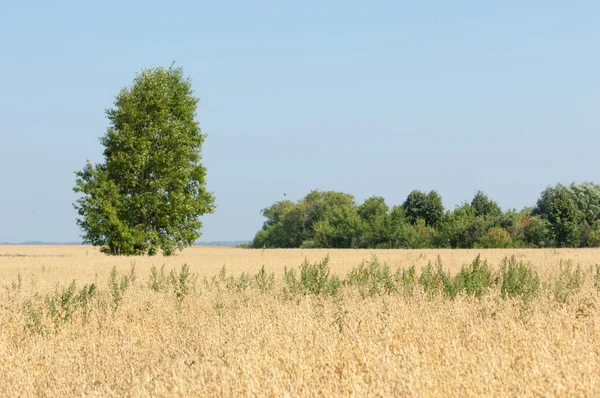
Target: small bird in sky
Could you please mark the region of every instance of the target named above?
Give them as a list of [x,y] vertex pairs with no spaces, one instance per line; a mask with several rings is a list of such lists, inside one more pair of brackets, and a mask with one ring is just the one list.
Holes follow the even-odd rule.
[[284,196],[286,196],[286,193],[284,193]]

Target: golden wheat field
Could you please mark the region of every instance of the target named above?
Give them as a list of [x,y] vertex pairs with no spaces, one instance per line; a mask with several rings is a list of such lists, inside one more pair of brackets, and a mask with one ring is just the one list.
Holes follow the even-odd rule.
[[[409,396],[600,396],[600,296],[598,290],[600,250],[252,250],[235,248],[193,247],[174,257],[109,257],[88,246],[0,246],[0,396]],[[429,261],[436,264],[438,256],[450,276],[458,273],[463,265],[471,263],[479,253],[497,273],[506,255],[528,264],[540,283],[536,294],[528,299],[507,295],[498,282],[478,297],[461,292],[451,297],[439,291],[427,292],[418,278]],[[312,264],[330,255],[330,274],[351,280],[348,275],[364,260],[370,262],[374,254],[395,273],[398,268],[407,272],[395,274],[394,291],[382,289],[375,292],[368,286],[341,285],[335,295],[298,293],[291,295],[284,269],[299,269],[305,258]]]

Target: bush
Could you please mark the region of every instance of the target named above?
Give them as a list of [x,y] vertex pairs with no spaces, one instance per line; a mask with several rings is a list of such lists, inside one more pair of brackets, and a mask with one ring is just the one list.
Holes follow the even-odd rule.
[[497,227],[493,227],[487,231],[486,235],[481,239],[478,246],[485,248],[509,248],[513,246],[513,240],[509,232],[503,228]]

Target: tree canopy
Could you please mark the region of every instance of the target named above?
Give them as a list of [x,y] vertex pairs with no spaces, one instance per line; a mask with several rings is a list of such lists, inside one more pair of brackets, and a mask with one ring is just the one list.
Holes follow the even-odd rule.
[[84,242],[99,246],[103,252],[116,255],[153,254],[159,250],[168,255],[191,244],[199,237],[202,224],[198,217],[214,211],[214,197],[205,188],[206,169],[201,162],[201,151],[206,135],[202,133],[195,118],[198,100],[194,95],[190,79],[185,76],[181,67],[144,69],[135,79],[132,85],[121,90],[112,108],[105,111],[111,125],[100,141],[104,148],[104,163],[93,165],[89,161],[81,171],[77,171],[74,191],[83,195],[73,204],[79,215],[77,222],[83,232]]
[[250,245],[254,247],[396,248],[476,248],[539,247],[600,247],[600,186],[592,183],[550,186],[542,192],[536,206],[519,210],[510,209],[505,211],[484,193],[479,190],[470,202],[465,202],[451,210],[444,210],[441,196],[436,192],[411,191],[402,204],[390,207],[382,197],[375,196],[368,198],[361,204],[357,204],[353,196],[344,193],[313,191],[296,203],[289,201],[277,203],[262,211],[267,220]]

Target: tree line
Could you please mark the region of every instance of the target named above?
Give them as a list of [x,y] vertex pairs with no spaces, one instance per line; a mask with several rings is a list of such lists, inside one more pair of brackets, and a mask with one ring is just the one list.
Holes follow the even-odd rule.
[[297,202],[287,200],[277,202],[261,211],[266,220],[249,245],[254,248],[489,248],[600,247],[600,185],[588,182],[579,184],[549,186],[541,194],[535,206],[503,211],[499,204],[480,191],[475,194],[471,201],[463,203],[452,210],[445,210],[440,196],[435,190],[428,193],[416,190],[411,192],[403,203],[390,208],[382,197],[373,196],[358,205],[353,195],[341,192],[313,190]]

